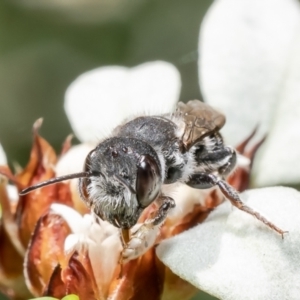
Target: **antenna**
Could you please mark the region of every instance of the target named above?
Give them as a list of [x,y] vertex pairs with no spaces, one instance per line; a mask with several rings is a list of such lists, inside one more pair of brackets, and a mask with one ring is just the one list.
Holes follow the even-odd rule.
[[78,172],[80,173],[75,173],[58,177],[53,178],[46,181],[41,182],[37,184],[24,189],[18,194],[22,196],[33,191],[34,190],[41,188],[45,186],[50,185],[63,181],[76,178],[84,178],[96,176],[102,176],[104,175],[100,172]]

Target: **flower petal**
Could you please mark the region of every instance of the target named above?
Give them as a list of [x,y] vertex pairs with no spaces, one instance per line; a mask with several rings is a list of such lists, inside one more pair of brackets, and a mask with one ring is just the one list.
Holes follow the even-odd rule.
[[85,160],[89,152],[95,148],[96,146],[95,144],[83,143],[85,144],[80,144],[72,147],[65,153],[62,155],[58,162],[56,166],[55,165],[56,176],[62,176],[74,173],[81,172],[83,169]]
[[[21,197],[18,203],[16,214],[16,221],[19,226],[20,239],[24,247],[26,248],[30,239],[38,219],[48,210],[52,202],[60,202],[71,206],[73,205],[69,189],[64,183],[59,183],[54,185],[50,185],[33,191]],[[38,134],[38,130],[41,125],[42,121],[41,119],[36,121],[33,127],[34,139],[29,162],[23,171],[15,176],[18,187],[27,187],[48,179],[53,178],[55,174],[54,170],[54,166],[56,163],[56,155],[54,150],[49,143]]]
[[[56,166],[55,165],[56,176],[62,176],[74,173],[81,172],[84,166],[85,160],[89,152],[97,146],[94,144],[84,143],[72,147],[61,156]],[[72,199],[73,205],[76,210],[82,214],[88,213],[88,208],[82,200],[79,194],[78,183],[78,179],[69,180],[69,187]]]
[[7,165],[7,159],[3,148],[0,142],[0,165]]
[[[92,270],[98,289],[98,293],[102,295],[107,295],[108,293],[109,285],[112,280],[119,265],[120,254],[122,249],[122,246],[118,229],[107,222],[99,219],[97,223],[91,215],[85,215],[83,219],[84,226],[83,224],[81,231],[77,235],[78,239],[78,243],[75,248],[81,254],[80,250],[83,246],[87,248],[87,252],[92,264]],[[74,235],[72,238],[74,243]]]
[[64,241],[71,231],[66,221],[60,216],[50,212],[41,217],[37,223],[28,248],[26,253],[24,265],[24,272],[27,286],[33,294],[37,296],[42,295],[50,279],[53,272],[58,264],[65,262],[64,245]]
[[300,10],[298,0],[218,0],[213,3],[203,22],[200,37],[199,49],[200,55],[199,67],[201,88],[205,101],[218,108],[226,114],[228,120],[223,132],[228,142],[234,145],[241,141],[254,126],[260,125],[260,132],[267,132],[270,127],[278,98],[281,93],[291,49],[295,35],[297,32],[300,20]]
[[11,201],[16,203],[18,201],[19,197],[18,190],[16,186],[12,185],[7,185],[7,191],[10,201]]
[[130,299],[135,299],[156,300],[160,299],[163,291],[164,265],[159,262],[156,257],[155,253],[154,248],[151,248],[142,256],[139,259],[130,261],[130,262],[124,265],[124,270],[121,278],[117,282],[113,282],[112,287],[113,292],[109,299],[115,300]]
[[0,226],[0,273],[1,291],[10,296],[14,299],[28,299],[31,295],[26,286],[24,281],[23,270],[23,258],[20,254],[16,249],[14,244],[12,243],[11,238],[4,227],[5,226]]
[[74,252],[70,258],[66,267],[62,269],[58,265],[52,275],[46,293],[48,295],[56,297],[61,298],[65,295],[70,293],[78,295],[79,299],[84,299],[95,300],[97,299],[96,295],[95,286],[93,286],[93,281],[91,280],[91,276],[84,267],[80,260],[79,261],[78,253]]
[[[95,220],[95,217],[87,214],[82,217],[74,210],[64,205],[56,204],[51,204],[51,211],[59,215],[67,222],[73,233],[68,235],[64,242],[64,250],[67,255],[72,255],[76,252],[76,259],[82,266],[84,270],[95,283],[92,287],[97,286],[97,288],[93,288],[96,295],[101,295],[101,299],[108,294],[109,289],[109,285],[116,273],[116,269],[118,269],[121,250],[122,250],[122,246],[118,229],[105,221],[100,220]],[[59,277],[56,273],[52,275],[51,283],[48,288],[50,295],[58,296],[57,292],[65,289],[64,286],[68,286],[65,279],[63,283],[59,281]],[[54,289],[52,294],[50,290]],[[57,286],[59,287],[57,291]]]
[[33,126],[33,145],[31,150],[29,163],[27,165],[24,170],[23,170],[16,176],[18,181],[24,186],[29,186],[43,180],[51,178],[54,174],[53,167],[56,163],[56,155],[54,150],[46,140],[39,135],[38,131],[41,126],[43,121],[42,119],[38,119]]
[[73,129],[76,135],[81,141],[90,142],[96,142],[109,134],[118,125],[128,117],[143,114],[157,114],[166,113],[172,111],[178,99],[181,85],[179,72],[173,65],[160,61],[143,64],[131,69],[119,66],[103,67],[87,72],[76,79],[69,87],[66,93],[65,100],[65,109]]
[[72,232],[79,232],[83,229],[81,229],[82,225],[82,217],[77,211],[70,207],[62,204],[57,203],[53,203],[50,207],[51,211],[52,212],[57,215],[61,216],[68,224]]
[[262,150],[260,158],[254,166],[254,181],[257,186],[261,186],[281,184],[298,186],[300,182],[300,168],[296,167],[294,163],[300,161],[300,99],[300,24],[298,30],[298,35],[295,39],[294,47],[289,56],[289,66],[286,71],[282,90],[279,96],[280,101],[273,118],[273,126]]
[[48,285],[44,293],[46,295],[53,295],[57,297],[62,298],[66,293],[65,285],[63,281],[61,276],[62,268],[60,264],[57,264],[57,265],[54,270],[48,283]]
[[[5,177],[0,174],[0,196],[1,218],[1,222],[0,227],[3,227],[3,229],[8,236],[10,241],[14,246],[19,255],[23,258],[25,251],[25,249],[21,242],[19,238],[19,230],[18,226],[15,221],[14,210],[15,212],[15,203],[12,202],[10,196],[8,189],[7,181],[9,180]],[[1,166],[0,171],[6,174],[10,174],[10,170],[5,166]]]
[[161,243],[157,249],[157,255],[172,271],[201,289],[219,298],[227,300],[232,299],[290,299],[299,299],[300,284],[299,280],[300,276],[300,221],[299,217],[300,211],[300,192],[289,188],[275,187],[248,191],[242,194],[242,198],[246,200],[247,204],[269,214],[269,219],[280,227],[289,231],[283,239],[254,218],[237,209],[232,210],[228,201],[220,206],[210,215],[204,223],[182,234]]

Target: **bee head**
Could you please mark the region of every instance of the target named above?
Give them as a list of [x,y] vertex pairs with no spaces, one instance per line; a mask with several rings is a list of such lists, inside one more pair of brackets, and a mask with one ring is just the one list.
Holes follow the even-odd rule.
[[97,215],[118,227],[125,228],[130,228],[135,224],[143,209],[150,205],[158,197],[162,183],[162,179],[160,162],[156,153],[147,143],[137,139],[116,137],[109,139],[103,142],[90,152],[86,159],[85,166],[85,172],[92,174],[96,174],[101,172],[100,176],[93,176],[80,179],[79,188],[81,196]]

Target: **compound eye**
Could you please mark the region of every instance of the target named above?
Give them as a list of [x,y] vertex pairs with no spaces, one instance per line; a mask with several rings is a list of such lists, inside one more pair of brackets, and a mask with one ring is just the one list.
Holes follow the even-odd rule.
[[150,205],[156,198],[160,190],[161,184],[161,177],[159,168],[156,162],[152,157],[148,155],[143,155],[140,159],[137,170],[136,191],[137,199],[141,207],[144,208]]

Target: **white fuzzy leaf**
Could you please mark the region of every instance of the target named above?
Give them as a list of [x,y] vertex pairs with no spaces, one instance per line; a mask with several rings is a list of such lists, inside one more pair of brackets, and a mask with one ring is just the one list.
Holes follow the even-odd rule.
[[242,140],[259,124],[261,133],[267,132],[270,127],[278,99],[281,94],[286,74],[287,65],[290,61],[290,55],[294,40],[300,21],[299,1],[295,0],[216,0],[212,5],[203,22],[200,35],[199,49],[200,55],[199,66],[200,84],[205,101],[223,111],[227,117],[227,123],[223,131],[227,142],[235,145]]
[[74,81],[69,87],[66,93],[65,100],[65,109],[73,129],[76,135],[81,141],[88,142],[96,142],[109,135],[112,130],[123,121],[130,117],[145,114],[152,115],[171,112],[178,100],[181,85],[180,76],[177,70],[173,65],[160,61],[143,64],[131,69],[119,66],[103,67],[93,70],[83,74]]
[[267,299],[278,300],[286,299],[293,300],[299,299],[300,283],[300,217],[300,193],[294,189],[278,187],[247,191],[241,195],[247,204],[265,215],[278,226],[290,232],[282,239],[276,232],[272,231],[253,217],[231,206],[227,201],[212,212],[205,222],[192,229],[161,243],[157,249],[158,257],[177,274],[202,290],[223,300],[249,299],[263,300]]

